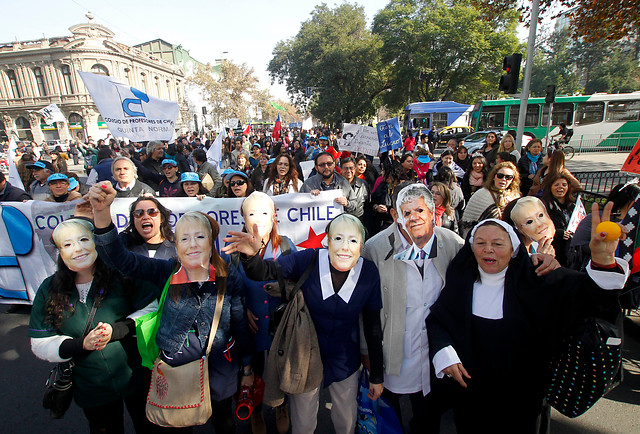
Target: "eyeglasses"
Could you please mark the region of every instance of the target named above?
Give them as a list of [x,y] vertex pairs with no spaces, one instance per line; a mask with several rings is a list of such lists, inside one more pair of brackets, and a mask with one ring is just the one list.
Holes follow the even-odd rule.
[[150,208],[146,210],[142,209],[136,209],[134,212],[134,217],[137,218],[141,218],[143,217],[145,213],[150,217],[154,217],[158,215],[160,211],[156,208]]
[[230,181],[229,183],[230,187],[239,186],[241,186],[247,183],[246,182],[245,180],[238,180],[236,181]]
[[508,181],[510,181],[514,179],[514,175],[510,175],[502,173],[497,173],[496,176],[499,179],[505,179]]
[[331,161],[331,162],[318,163],[317,166],[322,168],[326,167],[330,167],[334,166],[335,162]]

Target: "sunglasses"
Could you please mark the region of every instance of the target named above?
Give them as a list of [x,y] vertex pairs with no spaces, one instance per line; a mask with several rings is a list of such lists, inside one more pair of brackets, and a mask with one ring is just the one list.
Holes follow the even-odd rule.
[[143,217],[145,213],[150,217],[154,217],[158,215],[160,211],[156,208],[150,208],[146,210],[142,209],[136,209],[134,212],[134,217],[137,218],[141,218]]
[[238,180],[236,181],[230,181],[229,183],[230,187],[239,186],[241,186],[245,184],[247,182],[244,180]]
[[502,173],[497,173],[496,176],[499,179],[505,179],[508,181],[512,180],[514,179],[514,175],[510,175]]
[[335,162],[327,162],[323,163],[318,163],[318,167],[324,168],[325,167],[330,167],[334,166]]

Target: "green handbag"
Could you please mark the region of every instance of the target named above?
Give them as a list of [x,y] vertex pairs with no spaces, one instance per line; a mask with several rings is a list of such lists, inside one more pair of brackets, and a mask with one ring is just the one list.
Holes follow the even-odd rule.
[[155,339],[160,323],[164,304],[172,278],[168,278],[166,283],[162,292],[159,302],[158,311],[150,312],[140,317],[135,319],[136,335],[138,350],[142,359],[142,365],[152,370],[155,361],[159,354],[159,350]]

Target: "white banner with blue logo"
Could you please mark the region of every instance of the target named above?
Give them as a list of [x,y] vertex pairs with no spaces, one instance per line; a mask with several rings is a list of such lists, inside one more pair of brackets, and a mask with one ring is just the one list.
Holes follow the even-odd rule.
[[402,141],[402,136],[400,130],[399,117],[379,122],[376,126],[381,153],[401,148],[403,144]]
[[[51,235],[56,226],[73,215],[75,205],[79,200],[71,203],[58,203],[41,201],[15,202],[4,202],[0,204],[0,303],[31,304],[42,281],[56,271],[57,250],[51,239]],[[325,228],[329,221],[344,211],[342,206],[333,200],[341,194],[337,190],[324,192],[317,196],[307,193],[293,193],[273,197],[275,203],[279,234],[288,236],[299,249],[320,247],[325,234]],[[217,250],[224,244],[222,240],[230,230],[242,230],[244,222],[240,209],[243,198],[216,199],[208,197],[201,201],[194,198],[159,198],[160,202],[170,210],[169,224],[172,228],[180,217],[188,211],[201,211],[210,215],[220,224],[220,235],[216,241]],[[115,199],[111,208],[112,220],[120,232],[128,225],[130,205],[135,199]]]
[[111,133],[115,137],[125,137],[134,142],[157,140],[170,141],[174,134],[176,120],[180,109],[176,102],[159,99],[117,80],[112,77],[78,71],[78,72]]

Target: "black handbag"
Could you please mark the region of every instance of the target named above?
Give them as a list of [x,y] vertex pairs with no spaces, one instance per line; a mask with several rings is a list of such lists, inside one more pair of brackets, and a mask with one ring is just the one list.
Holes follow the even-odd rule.
[[579,323],[568,338],[563,341],[561,350],[552,357],[550,368],[551,379],[546,397],[549,404],[565,416],[572,418],[579,416],[593,406],[595,402],[615,387],[621,381],[622,339],[621,315],[616,324],[597,318],[587,318]]
[[[51,370],[45,385],[45,390],[43,400],[43,408],[50,410],[50,414],[53,419],[61,419],[70,406],[74,394],[73,387],[73,370],[75,363],[73,359],[56,364]],[[89,315],[82,337],[83,339],[88,334],[99,303],[98,297],[96,297]]]

